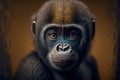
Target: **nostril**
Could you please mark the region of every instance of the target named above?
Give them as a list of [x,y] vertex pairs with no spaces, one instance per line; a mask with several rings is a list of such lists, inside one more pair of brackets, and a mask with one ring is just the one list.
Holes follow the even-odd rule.
[[68,44],[59,44],[56,46],[56,50],[59,52],[70,52],[71,50],[71,46]]
[[70,48],[70,46],[65,46],[64,51],[68,51]]
[[57,45],[57,48],[56,48],[58,52],[63,51],[63,47],[62,44]]
[[58,48],[62,49],[64,47],[62,46],[64,45],[60,44],[59,43]]

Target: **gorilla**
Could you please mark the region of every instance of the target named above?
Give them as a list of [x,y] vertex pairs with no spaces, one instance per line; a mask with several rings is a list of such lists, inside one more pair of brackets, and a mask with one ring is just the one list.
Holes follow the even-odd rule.
[[96,60],[92,56],[88,54],[90,50],[91,45],[95,32],[95,22],[94,18],[91,14],[86,5],[80,1],[76,0],[49,0],[51,1],[46,2],[37,13],[32,16],[32,31],[34,39],[36,49],[29,54],[28,56],[24,58],[19,67],[16,73],[14,80],[99,80],[99,75]]

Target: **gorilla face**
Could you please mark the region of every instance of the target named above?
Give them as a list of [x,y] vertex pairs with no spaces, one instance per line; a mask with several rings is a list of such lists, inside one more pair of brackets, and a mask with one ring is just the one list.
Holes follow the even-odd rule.
[[[83,57],[81,56],[85,55],[82,50],[81,50],[84,45],[87,45],[83,43],[86,43],[86,37],[87,39],[86,35],[85,28],[82,27],[84,26],[80,26],[75,24],[66,24],[62,25],[58,24],[49,24],[45,26],[44,27],[41,32],[39,36],[40,36],[39,39],[45,39],[43,40],[48,52],[49,53],[45,53],[48,55],[46,55],[50,65],[55,69],[60,70],[68,70],[72,68],[78,64],[80,60],[82,60]],[[42,34],[43,33],[45,34]]]

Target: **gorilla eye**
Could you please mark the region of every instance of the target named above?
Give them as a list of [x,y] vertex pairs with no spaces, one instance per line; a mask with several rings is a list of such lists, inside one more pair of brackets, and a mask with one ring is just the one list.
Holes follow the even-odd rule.
[[48,33],[49,38],[50,40],[54,40],[58,39],[58,34],[56,33]]
[[79,38],[78,34],[74,33],[70,33],[69,36],[70,41],[71,40],[75,40]]

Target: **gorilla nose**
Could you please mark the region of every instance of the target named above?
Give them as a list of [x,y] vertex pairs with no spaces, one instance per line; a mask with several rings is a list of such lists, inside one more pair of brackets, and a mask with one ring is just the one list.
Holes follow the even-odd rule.
[[66,43],[62,44],[58,44],[56,49],[58,53],[59,52],[63,52],[66,53],[71,52],[72,49],[70,45]]

